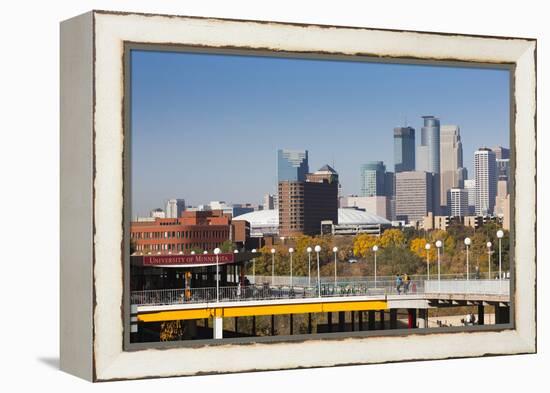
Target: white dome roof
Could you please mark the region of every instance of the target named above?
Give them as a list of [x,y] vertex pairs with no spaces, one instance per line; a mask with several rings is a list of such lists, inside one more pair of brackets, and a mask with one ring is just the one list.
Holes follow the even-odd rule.
[[[389,220],[375,214],[366,211],[349,208],[338,208],[338,225],[350,225],[373,224],[392,224]],[[269,210],[261,210],[248,213],[233,218],[233,220],[245,220],[249,222],[252,228],[257,227],[278,227],[279,221],[278,209],[273,209]]]

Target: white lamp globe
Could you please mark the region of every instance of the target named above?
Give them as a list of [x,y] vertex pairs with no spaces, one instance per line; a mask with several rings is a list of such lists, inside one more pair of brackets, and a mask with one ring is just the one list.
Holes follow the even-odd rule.
[[425,249],[428,250],[432,247],[431,246],[428,242],[425,246]]
[[195,255],[195,251],[191,251],[191,255]]
[[256,253],[258,251],[256,249],[252,249],[251,251],[252,253]]
[[320,252],[321,251],[321,247],[318,245],[316,245],[314,249],[315,249],[315,252]]
[[204,255],[208,254],[208,251],[205,250],[204,252],[203,250],[203,254],[206,254]]
[[376,245],[374,245],[372,249],[375,253],[376,252],[378,251],[378,246]]
[[333,252],[335,252],[335,254],[338,250],[339,249],[335,246],[334,248],[333,246]]
[[503,239],[504,234],[505,233],[501,230],[498,230],[497,233],[497,238],[501,239],[502,237]]
[[234,252],[236,255],[239,251],[238,250],[234,250]]
[[220,253],[221,252],[220,248],[215,248],[214,250],[214,254],[216,254],[216,255]]
[[469,246],[471,243],[471,239],[468,237],[467,236],[464,240],[464,244],[467,246]]
[[272,255],[273,253],[274,255],[276,251],[273,247],[271,250]]
[[293,253],[294,251],[294,249],[292,248],[290,248],[288,249],[289,253]]
[[441,248],[443,244],[441,240],[437,240],[435,244],[437,248]]
[[311,253],[313,251],[311,247],[307,247],[306,251],[309,253]]
[[489,250],[492,246],[492,243],[491,242],[487,242],[486,245]]

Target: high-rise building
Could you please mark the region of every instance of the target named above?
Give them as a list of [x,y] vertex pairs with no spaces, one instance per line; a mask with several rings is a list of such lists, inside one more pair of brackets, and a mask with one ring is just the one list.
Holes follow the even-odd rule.
[[494,211],[494,206],[497,188],[497,179],[496,156],[494,152],[488,148],[480,148],[475,153],[474,160],[476,191],[476,202],[475,206],[476,214],[481,216],[492,215]]
[[495,201],[494,215],[499,217],[502,219],[503,229],[510,230],[510,196],[508,190],[508,182],[504,180],[499,180],[497,184],[497,195]]
[[448,191],[453,188],[464,188],[464,179],[467,177],[466,168],[463,168],[463,153],[459,127],[455,125],[442,125],[440,128],[440,202],[443,209],[449,211],[445,208],[448,204],[447,199]]
[[495,153],[496,159],[509,159],[510,157],[510,149],[502,147],[503,146],[496,146],[495,148],[494,146],[491,150]]
[[381,161],[373,161],[362,165],[360,169],[361,193],[362,196],[384,196],[386,193],[385,178],[386,180],[386,169],[384,163]]
[[450,209],[450,216],[456,216],[461,217],[469,215],[468,200],[468,191],[460,188],[451,188],[448,192],[449,203]]
[[395,173],[406,171],[415,171],[415,129],[411,127],[398,127],[394,129],[394,151]]
[[305,181],[306,175],[309,171],[308,158],[308,150],[300,150],[278,149],[278,181]]
[[274,197],[273,195],[268,193],[264,195],[263,210],[270,210],[274,209]]
[[185,200],[183,199],[170,199],[167,201],[166,210],[166,218],[179,218],[185,209]]
[[330,221],[334,224],[338,224],[338,175],[336,171],[326,164],[319,171],[306,175],[305,181],[279,181],[278,187],[279,201],[279,236],[293,236],[301,234],[315,235],[321,232],[321,221]]
[[395,210],[396,219],[400,221],[410,222],[423,220],[428,212],[434,212],[434,194],[439,195],[439,189],[434,187],[434,174],[422,171],[411,171],[407,172],[401,172],[396,174]]
[[421,137],[420,144],[417,148],[416,161],[416,170],[433,173],[440,173],[440,124],[439,119],[433,116],[423,116],[424,121],[424,125],[421,129]]
[[476,193],[475,186],[475,179],[468,179],[464,181],[464,189],[468,194],[468,215],[472,215],[475,214]]

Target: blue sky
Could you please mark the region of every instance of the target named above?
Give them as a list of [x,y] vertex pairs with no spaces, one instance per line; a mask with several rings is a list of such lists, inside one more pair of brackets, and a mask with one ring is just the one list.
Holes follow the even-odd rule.
[[276,191],[276,153],[279,148],[308,149],[311,172],[328,163],[338,171],[345,195],[359,193],[359,166],[367,161],[382,160],[393,172],[393,128],[407,124],[415,128],[418,145],[423,114],[438,116],[442,124],[458,124],[461,129],[465,164],[473,177],[473,151],[482,146],[509,145],[509,74],[506,70],[280,58],[145,51],[132,51],[131,65],[132,69],[132,215],[147,215],[152,208],[163,206],[167,198],[185,198],[188,204],[198,204],[217,199],[235,203],[261,202],[263,194]]

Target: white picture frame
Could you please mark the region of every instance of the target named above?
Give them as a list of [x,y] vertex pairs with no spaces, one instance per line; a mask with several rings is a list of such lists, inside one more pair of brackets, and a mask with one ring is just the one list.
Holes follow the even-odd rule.
[[[312,367],[465,357],[536,352],[536,39],[491,37],[383,30],[365,28],[307,25],[175,16],[93,11],[61,23],[61,314],[60,319],[61,369],[91,381],[98,381]],[[511,324],[505,330],[453,331],[401,336],[344,337],[268,343],[208,345],[185,347],[126,349],[124,343],[125,320],[124,301],[124,167],[125,163],[124,132],[124,57],[125,43],[267,51],[313,55],[366,56],[392,61],[471,62],[489,64],[507,64],[512,67],[515,182],[512,197],[514,276],[512,282],[513,309]]]

